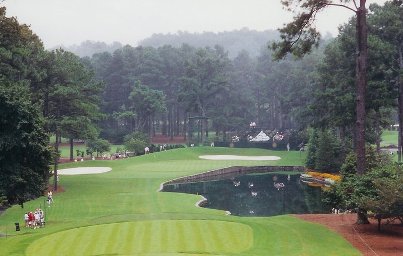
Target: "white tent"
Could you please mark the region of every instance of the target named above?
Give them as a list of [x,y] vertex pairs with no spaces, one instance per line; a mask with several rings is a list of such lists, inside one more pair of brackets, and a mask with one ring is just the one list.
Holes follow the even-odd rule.
[[256,137],[251,139],[250,141],[253,142],[260,142],[269,141],[270,139],[270,137],[266,135],[262,130]]

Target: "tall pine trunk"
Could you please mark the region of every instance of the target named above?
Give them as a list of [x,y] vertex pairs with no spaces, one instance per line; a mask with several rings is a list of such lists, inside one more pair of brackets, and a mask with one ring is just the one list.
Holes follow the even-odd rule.
[[173,127],[174,127],[173,122],[173,108],[172,104],[169,108],[169,135],[171,142],[173,139],[174,134]]
[[381,147],[380,147],[382,131],[380,123],[381,116],[380,111],[381,110],[377,109],[375,115],[375,123],[376,139],[375,137],[376,143],[376,149],[377,153],[381,153],[380,152]]
[[399,119],[398,138],[398,161],[400,162],[402,161],[403,147],[403,81],[402,74],[401,74],[403,70],[403,45],[402,43],[399,47],[399,64],[400,70],[397,80],[399,90],[398,103],[398,115]]
[[73,154],[74,146],[74,142],[73,138],[71,138],[69,139],[70,149],[70,161],[73,161],[74,157]]
[[57,175],[58,166],[59,156],[59,136],[60,136],[58,131],[56,131],[55,134],[56,139],[55,142],[55,150],[56,152],[54,162],[54,191],[57,191],[58,184]]
[[[360,0],[360,6],[356,12],[357,18],[356,26],[357,44],[356,69],[356,85],[357,89],[356,102],[356,134],[355,149],[357,157],[357,175],[363,175],[366,170],[365,147],[365,117],[366,119],[365,101],[367,82],[366,74],[367,70],[368,45],[367,42],[367,28],[365,0]],[[357,216],[357,224],[369,224],[365,209],[358,209]]]
[[357,157],[357,174],[360,175],[364,174],[366,169],[365,148],[365,120],[366,116],[365,103],[365,99],[367,83],[366,75],[367,69],[368,44],[367,43],[367,28],[366,15],[365,0],[360,0],[360,6],[356,13],[357,17],[356,31],[357,39],[357,46],[356,69],[356,87],[357,91],[356,100],[356,134],[355,149]]

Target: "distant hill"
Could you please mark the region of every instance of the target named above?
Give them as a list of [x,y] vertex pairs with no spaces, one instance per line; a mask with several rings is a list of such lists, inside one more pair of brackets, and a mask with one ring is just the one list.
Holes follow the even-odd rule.
[[180,31],[174,34],[155,34],[150,37],[140,41],[139,45],[145,46],[158,47],[165,45],[171,45],[175,47],[180,47],[183,43],[196,47],[204,47],[208,46],[212,47],[217,44],[222,46],[228,51],[231,58],[237,56],[240,51],[244,50],[248,51],[251,57],[255,57],[259,55],[261,48],[267,46],[270,41],[277,40],[279,39],[279,32],[275,30],[258,31],[254,30],[250,30],[247,28],[242,28],[244,29],[215,33],[211,32],[195,33],[182,32]]
[[85,57],[86,56],[91,57],[93,54],[103,52],[109,52],[111,53],[118,49],[123,47],[123,45],[119,42],[114,42],[110,44],[106,44],[105,42],[93,41],[88,40],[83,42],[79,45],[64,46],[54,47],[57,48],[61,48],[68,51],[72,52],[77,55],[81,57]]
[[[180,31],[174,34],[155,34],[150,37],[140,41],[139,45],[158,48],[164,45],[171,45],[174,47],[179,47],[183,44],[187,44],[194,47],[202,47],[219,45],[223,46],[225,50],[229,52],[229,57],[232,58],[236,57],[241,50],[246,50],[252,58],[260,55],[260,52],[263,47],[267,47],[270,42],[275,40],[279,40],[279,32],[275,30],[258,31],[254,30],[250,30],[247,28],[242,28],[244,29],[215,33],[211,32],[195,33],[184,32]],[[81,57],[87,56],[91,57],[94,53],[107,52],[111,53],[124,46],[119,42],[114,42],[111,44],[107,44],[104,42],[86,40],[79,45],[65,46],[60,47],[66,50],[72,52]],[[332,38],[330,34],[326,34],[323,39],[326,40]]]

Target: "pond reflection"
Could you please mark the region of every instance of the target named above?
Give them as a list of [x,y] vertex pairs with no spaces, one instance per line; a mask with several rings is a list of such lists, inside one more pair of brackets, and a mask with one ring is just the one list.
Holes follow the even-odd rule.
[[197,194],[203,195],[207,199],[207,203],[202,206],[204,207],[229,211],[234,215],[243,216],[269,216],[285,214],[312,213],[319,213],[328,212],[323,206],[321,202],[321,197],[322,191],[320,187],[312,187],[300,181],[300,174],[289,175],[268,173],[266,174],[251,174],[234,177],[229,179],[180,184],[164,185],[163,192],[175,192]]

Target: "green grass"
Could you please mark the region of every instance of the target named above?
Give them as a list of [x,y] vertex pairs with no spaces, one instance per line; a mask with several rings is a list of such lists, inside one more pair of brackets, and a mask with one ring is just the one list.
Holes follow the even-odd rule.
[[[178,252],[199,253],[233,253],[245,251],[251,248],[253,244],[253,230],[247,225],[233,222],[204,220],[156,220],[149,221],[125,222],[91,226],[59,232],[40,239],[35,242],[28,247],[27,254],[52,255],[81,255],[119,254],[158,253],[174,253]],[[233,243],[226,243],[229,239]],[[54,241],[49,245],[49,240]],[[76,245],[71,248],[71,244]]]
[[[33,230],[24,228],[18,233],[14,228],[14,222],[22,222],[23,213],[44,205],[44,197],[25,203],[24,209],[15,205],[0,216],[0,232],[8,236],[0,238],[0,255],[213,255],[361,255],[340,236],[321,226],[309,223],[290,216],[263,217],[259,218],[228,216],[222,211],[195,207],[195,203],[200,200],[200,196],[186,194],[157,192],[162,182],[178,177],[233,165],[301,165],[305,155],[299,152],[270,151],[259,149],[239,149],[202,147],[171,150],[123,160],[103,161],[89,161],[65,164],[62,168],[82,166],[112,166],[112,172],[95,175],[61,176],[60,181],[66,192],[54,195],[55,204],[49,208],[45,207],[47,221],[46,228]],[[274,155],[282,157],[280,161],[238,161],[232,160],[220,161],[202,160],[197,157],[203,154]]]
[[398,131],[394,131],[384,130],[382,133],[381,142],[381,146],[383,146],[396,145],[397,147],[398,141]]

